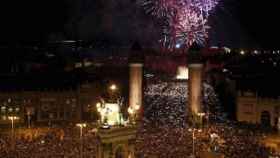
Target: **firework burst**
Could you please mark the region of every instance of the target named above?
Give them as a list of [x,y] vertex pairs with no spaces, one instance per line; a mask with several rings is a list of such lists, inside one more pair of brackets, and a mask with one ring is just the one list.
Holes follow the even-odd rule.
[[207,20],[204,18],[203,18],[202,14],[198,14],[198,13],[190,9],[186,10],[182,10],[183,14],[182,12],[179,17],[178,23],[175,23],[173,27],[175,28],[175,36],[177,43],[182,44],[188,47],[192,45],[195,41],[198,44],[203,45],[205,42],[205,40],[208,36],[208,29],[210,28],[207,24]]
[[179,9],[178,7],[179,1],[173,0],[139,0],[140,3],[143,7],[146,12],[146,13],[150,14],[159,18],[166,17],[170,16],[168,15],[172,15]]
[[208,37],[208,32],[209,28],[208,22],[208,18],[214,9],[218,4],[220,0],[140,0],[142,5],[146,11],[146,12],[163,20],[167,21],[166,25],[163,28],[163,37],[160,41],[165,47],[169,48],[173,48],[178,44],[182,45],[187,48],[195,42],[201,45],[204,45],[206,40]]

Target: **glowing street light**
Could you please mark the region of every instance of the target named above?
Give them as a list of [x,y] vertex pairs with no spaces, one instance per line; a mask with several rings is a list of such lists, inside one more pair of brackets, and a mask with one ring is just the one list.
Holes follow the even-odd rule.
[[114,91],[118,89],[117,88],[116,84],[112,84],[110,87],[110,90]]
[[11,125],[12,129],[14,129],[14,121],[19,119],[19,117],[15,116],[8,116],[8,119],[12,121],[11,122],[12,127]]
[[11,126],[12,132],[11,130],[12,134],[11,132],[12,136],[12,148],[14,149],[15,142],[14,144],[15,138],[14,125],[15,120],[18,120],[20,118],[16,116],[8,116],[8,119],[11,120]]
[[201,129],[191,128],[187,131],[192,132],[192,157],[195,158],[195,131],[199,132],[203,132],[202,131]]
[[80,158],[84,157],[83,156],[83,140],[82,142],[83,138],[82,140],[83,134],[83,128],[87,126],[86,125],[85,123],[77,123],[76,126],[80,128]]
[[77,123],[76,126],[80,128],[80,138],[82,138],[83,134],[83,128],[86,127],[86,123]]

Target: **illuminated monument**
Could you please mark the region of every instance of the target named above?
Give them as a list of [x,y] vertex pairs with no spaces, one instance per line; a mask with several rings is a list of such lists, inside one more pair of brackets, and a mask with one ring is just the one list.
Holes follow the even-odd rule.
[[142,53],[134,49],[136,48],[132,48],[132,56],[130,60],[129,67],[129,105],[128,109],[129,117],[129,124],[123,124],[123,121],[121,119],[120,110],[117,104],[109,104],[99,105],[97,108],[101,115],[101,122],[105,122],[112,127],[108,129],[100,128],[97,133],[99,140],[98,149],[96,157],[99,158],[135,158],[135,151],[134,146],[136,137],[137,127],[137,120],[141,120],[141,116],[139,112],[142,106],[142,96],[143,90],[142,92],[143,72],[143,64],[141,59],[137,54]]
[[134,43],[134,44],[132,47],[132,52],[129,61],[129,107],[128,111],[134,120],[140,120],[141,115],[140,110],[142,106],[143,94],[142,88],[143,86],[143,52],[141,51],[141,47],[138,43]]
[[202,111],[201,101],[202,99],[202,79],[203,63],[202,63],[200,51],[201,51],[198,45],[194,44],[189,50],[188,55],[188,59],[189,77],[188,84],[189,90],[188,88],[189,96],[189,109],[193,118],[196,119]]
[[140,115],[138,111],[141,108],[142,104],[142,79],[143,71],[142,73],[143,65],[142,63],[130,63],[129,68],[129,111],[127,111],[131,114],[134,114],[135,112],[135,119],[139,119],[139,115]]
[[97,134],[99,142],[98,143],[97,153],[96,158],[134,158],[134,143],[136,135],[136,125],[132,124],[128,124],[123,120],[122,115],[120,109],[120,105],[116,103],[99,103],[96,105],[97,109],[100,114],[100,127],[98,130]]
[[123,120],[122,116],[120,112],[120,105],[119,105],[116,103],[103,103],[105,104],[98,103],[97,106],[97,110],[100,114],[100,122],[101,124],[105,124],[105,123],[111,126],[118,125],[119,125],[123,124]]

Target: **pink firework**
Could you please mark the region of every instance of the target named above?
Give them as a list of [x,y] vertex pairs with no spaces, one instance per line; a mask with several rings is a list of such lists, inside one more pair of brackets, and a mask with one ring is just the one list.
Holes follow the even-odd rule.
[[186,9],[188,10],[182,10],[178,12],[178,16],[171,19],[169,24],[170,24],[164,31],[164,37],[165,38],[160,41],[165,45],[163,46],[168,46],[168,48],[172,48],[178,45],[186,47],[190,46],[195,42],[200,45],[204,45],[205,43],[205,39],[207,39],[208,35],[208,29],[210,28],[207,24],[207,20],[202,17],[202,15],[195,11],[190,9]]
[[164,17],[166,17],[170,15],[170,14],[174,14],[175,11],[179,9],[179,1],[173,0],[140,0],[140,3],[144,8],[146,12],[146,13],[150,14],[159,18]]
[[206,15],[204,16],[208,16],[215,8],[219,3],[220,0],[185,0],[185,2],[184,0],[185,4],[193,6],[200,9],[201,11],[202,12]]
[[190,10],[183,10],[179,17],[179,23],[175,25],[176,34],[175,37],[176,37],[178,42],[182,43],[188,47],[192,45],[195,42],[201,45],[205,44],[205,40],[208,36],[208,29],[210,28],[207,24],[207,20],[202,17],[202,15],[194,11],[189,9]]
[[160,41],[169,48],[172,48],[177,45],[183,45],[186,47],[190,46],[195,42],[201,45],[205,44],[205,42],[208,37],[208,31],[210,27],[208,25],[208,19],[209,15],[215,8],[219,4],[220,0],[141,0],[141,5],[145,8],[146,12],[151,14],[155,16],[168,22],[166,26],[163,26],[164,30],[163,31],[164,38]]

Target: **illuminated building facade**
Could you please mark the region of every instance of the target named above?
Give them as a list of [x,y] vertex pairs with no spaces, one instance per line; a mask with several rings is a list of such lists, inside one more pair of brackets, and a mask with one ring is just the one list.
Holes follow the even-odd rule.
[[2,92],[0,94],[0,102],[1,100],[0,109],[1,107],[0,116],[0,123],[9,123],[8,116],[15,115],[19,117],[22,122],[26,122],[28,117],[30,117],[32,123],[42,123],[51,121],[54,122],[77,122],[82,119],[83,120],[95,120],[97,117],[95,111],[95,105],[98,101],[98,98],[100,90],[100,84],[90,84],[82,84],[79,89],[57,90],[53,90],[53,89],[41,91],[24,91]]
[[[51,120],[54,121],[64,121],[70,119],[77,119],[77,114],[76,112],[78,107],[76,94],[72,92],[32,92],[17,92],[1,93],[1,100],[7,100],[7,98],[12,100],[11,104],[5,104],[5,101],[1,106],[1,119],[1,123],[8,122],[7,117],[11,115],[15,115],[19,117],[21,121],[26,120],[27,116],[31,117],[32,122],[36,121],[37,122],[42,122]],[[10,108],[13,109],[11,113],[9,111]]]
[[237,100],[237,120],[241,122],[245,122],[255,124],[260,124],[266,126],[272,126],[276,127],[279,122],[280,112],[280,103],[279,99],[267,98],[257,96],[257,94],[252,92],[239,92]]

